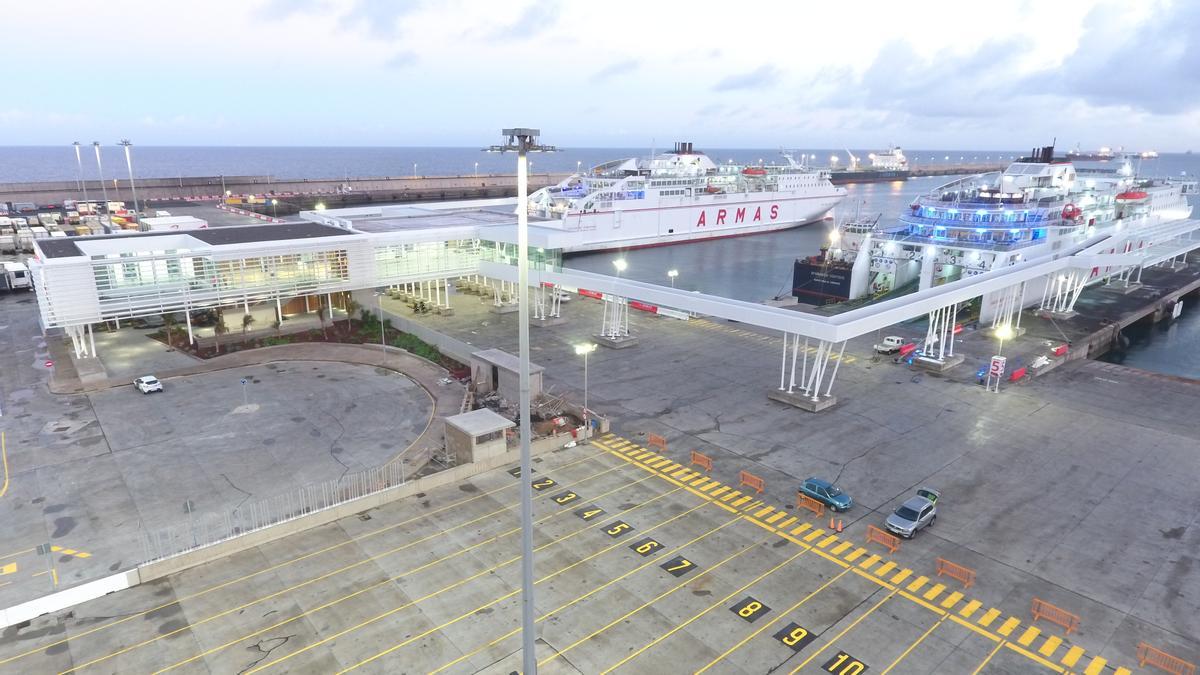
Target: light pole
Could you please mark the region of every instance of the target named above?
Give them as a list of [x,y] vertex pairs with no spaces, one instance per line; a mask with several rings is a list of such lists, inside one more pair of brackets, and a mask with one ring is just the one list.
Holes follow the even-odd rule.
[[108,205],[107,191],[102,170],[100,147],[100,143],[97,141],[93,141],[93,145],[97,163],[99,179],[101,184],[103,197],[105,204],[105,215],[111,215]]
[[274,198],[271,201],[271,202],[273,209],[273,217],[277,218],[277,208],[278,200]]
[[474,163],[474,176],[478,178],[478,172],[479,162],[477,161],[475,162]]
[[619,258],[615,260],[614,259],[613,264],[616,269],[617,273],[617,278],[620,278],[621,273],[627,269],[628,265],[626,260],[622,258]]
[[386,363],[386,342],[383,310],[382,303],[383,292],[377,291],[374,294],[377,300],[379,312],[379,317],[381,336],[381,349],[384,355],[384,363]]
[[528,181],[527,152],[556,152],[555,146],[542,145],[538,142],[539,130],[527,128],[513,128],[501,130],[506,142],[484,149],[490,152],[517,152],[518,226],[518,286],[519,362],[520,458],[522,543],[522,614],[523,674],[536,675],[537,669],[534,592],[532,487],[531,481],[530,369],[528,275]]
[[135,186],[131,158],[130,148],[132,144],[128,139],[123,139],[118,143],[124,147],[129,175],[131,191],[134,203],[134,212],[136,218],[140,211]]
[[581,161],[577,161],[577,167],[576,172],[577,174],[581,173]]
[[590,439],[590,433],[591,429],[588,405],[588,355],[597,349],[597,345],[593,343],[587,343],[583,344],[575,345],[574,350],[577,355],[582,355],[584,360],[583,420],[585,429],[584,434],[584,439]]
[[417,172],[418,164],[414,162],[413,165],[413,178],[417,178]]
[[1002,355],[1003,344],[1006,339],[1010,339],[1014,336],[1014,332],[1010,324],[1005,323],[995,329],[994,335],[999,339],[999,347],[997,352],[997,356]]
[[77,141],[73,143],[76,156],[78,169],[80,178],[80,182],[83,193],[84,203],[88,204],[88,197],[87,193],[86,180],[83,173],[81,155],[80,143]]
[[670,278],[671,286],[674,290],[675,286],[675,280],[679,273],[677,269],[672,269],[667,271],[667,276]]

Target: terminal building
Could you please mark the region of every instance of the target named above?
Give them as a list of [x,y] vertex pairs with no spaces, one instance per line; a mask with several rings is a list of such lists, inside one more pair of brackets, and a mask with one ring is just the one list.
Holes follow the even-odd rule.
[[[43,330],[61,329],[72,338],[78,356],[92,354],[91,325],[183,311],[190,335],[190,311],[241,307],[248,313],[251,304],[273,303],[280,319],[290,313],[327,308],[331,313],[345,293],[355,290],[419,284],[439,300],[450,279],[477,275],[480,261],[515,262],[517,234],[512,199],[303,212],[304,222],[211,228],[184,232],[149,232],[38,240],[30,266]],[[561,265],[562,231],[534,226],[530,230],[531,262],[535,269]]]

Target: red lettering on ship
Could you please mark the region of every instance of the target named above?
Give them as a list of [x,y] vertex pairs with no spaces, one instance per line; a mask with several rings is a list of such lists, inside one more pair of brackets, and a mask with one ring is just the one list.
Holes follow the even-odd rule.
[[735,223],[740,223],[744,221],[746,210],[745,208],[738,208],[735,213]]
[[724,224],[725,218],[727,213],[725,209],[719,209],[717,213],[717,219],[716,223],[719,225]]
[[761,207],[757,207],[753,218],[753,221],[761,221],[762,217],[761,211]]
[[706,212],[702,210],[699,216],[699,218],[697,223],[697,227],[706,226]]
[[778,215],[779,209],[778,205],[773,204],[770,209],[770,218],[773,220],[777,219]]

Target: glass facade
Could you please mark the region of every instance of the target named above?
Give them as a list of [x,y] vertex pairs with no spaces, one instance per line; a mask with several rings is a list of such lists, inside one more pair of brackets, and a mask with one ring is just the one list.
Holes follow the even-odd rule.
[[[481,251],[480,258],[485,261],[501,263],[516,266],[518,249],[517,245],[508,243],[483,241],[481,245]],[[536,270],[562,271],[562,250],[530,247],[529,252],[530,268]]]
[[374,248],[375,275],[381,284],[410,280],[414,277],[432,274],[470,274],[476,269],[480,255],[480,240],[465,240],[437,241],[378,246]]

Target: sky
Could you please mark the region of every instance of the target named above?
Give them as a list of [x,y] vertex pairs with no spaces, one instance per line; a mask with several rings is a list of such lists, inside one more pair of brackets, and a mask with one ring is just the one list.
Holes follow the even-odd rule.
[[579,147],[640,147],[686,139],[707,147],[876,147],[1022,149],[1057,139],[1060,147],[1180,151],[1200,146],[1200,1],[1188,0],[826,1],[730,2],[652,0],[601,3],[563,0],[208,0],[204,2],[24,0],[6,5],[4,24],[44,29],[7,30],[0,76],[7,94],[0,99],[0,145],[57,145],[74,140],[129,138],[139,145],[328,146],[473,146],[496,137],[501,126],[540,127],[546,142]]

